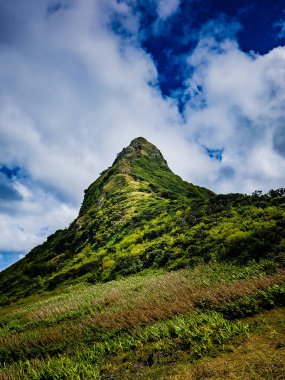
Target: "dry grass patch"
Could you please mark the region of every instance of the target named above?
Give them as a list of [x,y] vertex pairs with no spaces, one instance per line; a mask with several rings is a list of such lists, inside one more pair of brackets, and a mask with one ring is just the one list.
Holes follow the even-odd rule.
[[184,314],[198,307],[205,306],[209,308],[230,302],[244,296],[249,296],[274,285],[285,284],[285,270],[279,270],[273,275],[264,275],[246,280],[241,280],[218,284],[206,283],[196,283],[195,277],[190,277],[187,270],[180,271],[168,273],[149,278],[139,277],[124,281],[85,287],[74,287],[73,291],[62,296],[57,296],[34,305],[25,307],[25,312],[20,308],[18,313],[22,321],[28,323],[38,323],[45,322],[55,323],[61,320],[83,318],[87,320],[88,325],[92,324],[109,328],[126,327],[149,324],[158,320],[170,318],[179,314]]
[[228,285],[222,284],[211,287],[202,287],[194,286],[185,278],[179,277],[174,273],[157,280],[149,282],[143,290],[135,296],[131,293],[126,298],[126,294],[121,293],[119,297],[115,297],[111,294],[110,304],[112,308],[94,313],[89,317],[92,324],[111,328],[135,326],[145,324],[149,324],[161,319],[171,318],[176,315],[180,314],[184,314],[194,309],[195,306],[206,304],[210,307],[216,305],[223,304],[237,299],[244,296],[252,295],[273,285],[279,285],[285,283],[285,270],[280,270],[275,274],[254,279],[237,281]]
[[208,303],[210,305],[216,305],[226,303],[237,299],[242,296],[248,296],[253,294],[258,291],[263,290],[274,285],[280,285],[285,283],[285,270],[281,269],[274,274],[267,276],[262,276],[248,280],[237,281],[230,284],[223,284],[214,286],[208,289],[198,289],[194,297],[195,299],[195,305],[199,305],[204,303]]

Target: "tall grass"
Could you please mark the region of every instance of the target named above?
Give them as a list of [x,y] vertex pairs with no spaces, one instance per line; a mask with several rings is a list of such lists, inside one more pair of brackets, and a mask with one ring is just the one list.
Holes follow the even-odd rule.
[[267,276],[262,264],[254,264],[250,267],[238,267],[228,264],[201,265],[191,270],[184,270],[168,273],[159,272],[156,274],[150,273],[144,276],[134,276],[104,284],[90,286],[82,285],[71,287],[65,294],[55,295],[42,301],[20,306],[13,309],[7,308],[8,314],[0,316],[0,322],[4,328],[0,334],[5,335],[10,332],[23,330],[41,325],[48,326],[59,323],[60,321],[86,318],[94,324],[111,328],[141,324],[152,323],[160,319],[170,318],[181,313],[186,313],[198,306],[223,304],[243,296],[252,294],[275,284],[281,284],[285,282],[285,270],[279,270]]
[[[196,359],[208,353],[214,353],[223,349],[223,345],[232,338],[248,332],[248,325],[240,322],[234,323],[229,322],[216,312],[194,312],[188,315],[179,316],[169,320],[158,322],[150,326],[129,331],[123,329],[117,330],[90,330],[79,340],[69,337],[69,344],[62,348],[64,353],[57,354],[55,349],[60,341],[52,333],[49,341],[45,340],[47,336],[30,336],[30,340],[18,343],[21,348],[21,355],[17,358],[17,351],[10,348],[9,355],[5,356],[7,361],[2,372],[2,379],[15,379],[19,378],[26,379],[72,379],[99,378],[99,369],[105,357],[118,355],[129,351],[140,361],[146,362],[150,360],[163,361],[174,352],[188,350],[189,358]],[[14,360],[19,360],[18,364],[9,365],[8,361],[11,360],[11,355]]]
[[189,360],[195,360],[209,354],[215,355],[224,350],[228,342],[237,337],[245,335],[250,331],[246,323],[230,320],[279,305],[285,305],[285,271],[280,269],[266,273],[266,265],[252,263],[251,267],[238,267],[228,264],[219,264],[203,265],[191,270],[184,270],[168,273],[147,273],[100,285],[88,286],[79,285],[67,289],[65,294],[54,295],[39,301],[15,305],[2,310],[0,318],[0,360],[1,364],[0,379],[93,379],[106,378],[126,360],[144,366],[175,361],[180,354],[186,352]]

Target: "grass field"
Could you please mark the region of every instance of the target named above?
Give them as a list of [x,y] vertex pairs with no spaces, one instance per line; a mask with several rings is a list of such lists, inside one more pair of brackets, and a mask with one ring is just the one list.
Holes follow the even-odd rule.
[[[91,285],[81,284],[66,288],[60,288],[55,292],[27,298],[2,308],[0,315],[0,350],[1,366],[0,379],[172,379],[285,379],[283,360],[284,356],[285,282],[285,270],[268,267],[266,260],[241,266],[224,263],[202,264],[193,269],[185,269],[173,272],[155,271],[146,271],[141,274],[102,284]],[[259,366],[262,370],[260,377],[257,370]]]

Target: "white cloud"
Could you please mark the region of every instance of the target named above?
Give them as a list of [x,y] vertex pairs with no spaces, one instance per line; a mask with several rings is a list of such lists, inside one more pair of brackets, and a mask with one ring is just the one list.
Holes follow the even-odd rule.
[[219,165],[222,172],[224,167],[229,167],[233,169],[230,182],[226,175],[219,178],[219,171],[216,172],[216,183],[211,185],[218,191],[234,191],[251,192],[257,188],[261,188],[266,191],[273,187],[284,186],[285,129],[284,116],[285,86],[285,47],[280,47],[274,49],[265,55],[247,54],[241,51],[235,41],[228,40],[218,43],[213,39],[206,36],[202,39],[193,53],[189,58],[189,63],[194,69],[194,74],[188,82],[188,91],[192,99],[186,107],[186,117],[189,128],[189,132],[201,145],[205,145],[211,148],[225,148],[223,162]]
[[166,19],[175,13],[178,9],[180,4],[180,0],[158,0],[157,7],[158,16],[162,19]]
[[22,252],[27,252],[34,246],[43,242],[50,233],[57,229],[68,225],[72,219],[76,217],[77,209],[55,199],[52,194],[45,192],[40,188],[33,186],[28,190],[23,184],[19,184],[20,190],[24,197],[21,201],[13,202],[10,207],[0,213],[0,227],[1,231],[0,240],[0,251],[9,252],[13,251]]

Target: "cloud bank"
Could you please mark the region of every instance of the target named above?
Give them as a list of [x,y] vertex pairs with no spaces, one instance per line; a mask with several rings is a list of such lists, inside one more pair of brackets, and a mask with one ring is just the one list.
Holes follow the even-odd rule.
[[[218,192],[265,190],[285,185],[285,116],[282,107],[285,95],[285,47],[276,48],[264,55],[241,52],[231,27],[217,28],[221,21],[214,22],[201,30],[196,48],[178,59],[189,68],[185,73],[183,90],[170,97],[163,95],[158,84],[158,73],[154,60],[140,45],[140,21],[134,9],[134,2],[120,2],[108,0],[79,2],[75,1],[51,2],[47,0],[11,0],[0,4],[0,147],[0,223],[1,229],[0,252],[26,252],[56,229],[66,227],[76,215],[83,197],[83,191],[114,159],[116,154],[135,137],[144,136],[159,147],[173,170],[187,180],[208,187]],[[179,10],[180,1],[156,2],[158,20],[165,20]],[[183,113],[178,106],[178,94],[184,101]]]
[[[220,43],[208,37],[204,37],[200,41],[196,49],[189,58],[189,64],[194,67],[194,73],[188,81],[188,91],[191,98],[186,107],[186,118],[191,136],[195,136],[196,141],[209,147],[224,149],[222,162],[215,174],[217,179],[215,187],[220,191],[237,191],[250,192],[255,189],[260,188],[267,191],[271,188],[284,186],[285,128],[284,110],[285,68],[285,47],[277,47],[265,55],[247,54],[241,51],[235,41],[225,39]],[[230,180],[224,173],[224,169],[230,170],[231,176]]]

